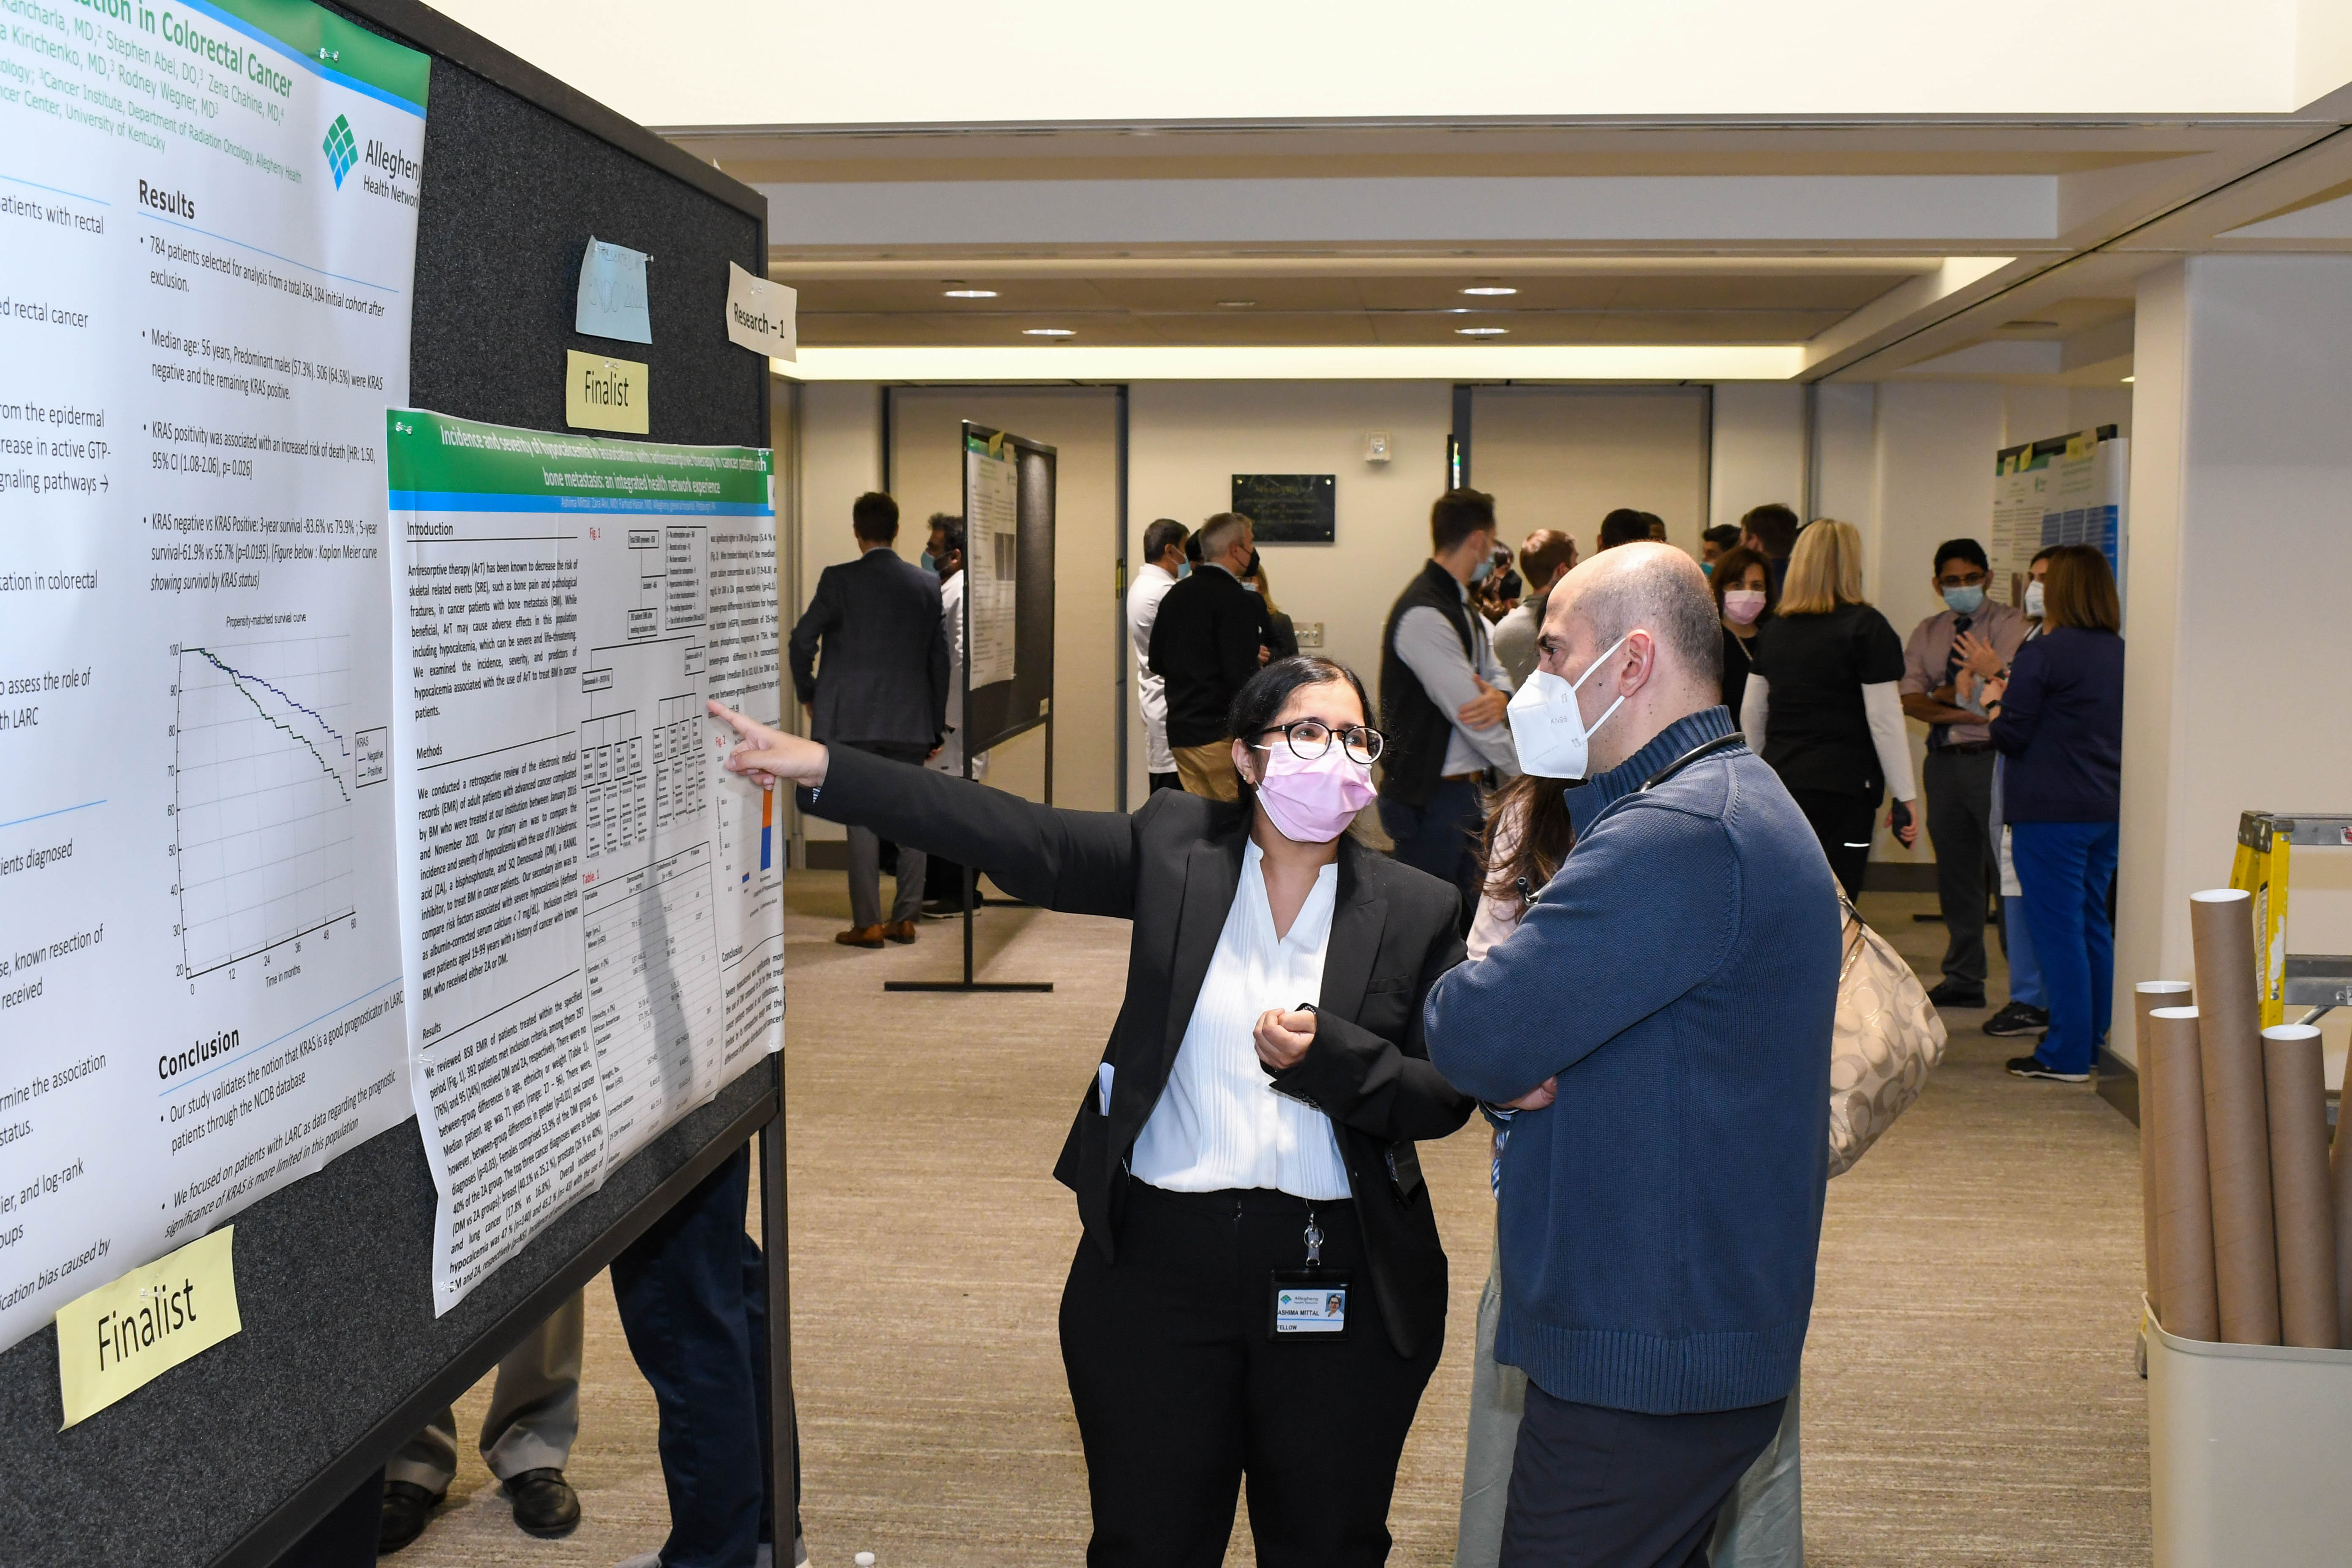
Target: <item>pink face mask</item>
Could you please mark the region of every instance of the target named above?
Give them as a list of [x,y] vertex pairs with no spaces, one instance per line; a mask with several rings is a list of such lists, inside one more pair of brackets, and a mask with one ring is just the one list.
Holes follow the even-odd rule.
[[1724,617],[1738,625],[1751,625],[1759,618],[1766,606],[1767,595],[1764,590],[1727,589],[1723,596]]
[[1295,842],[1330,842],[1346,830],[1359,812],[1376,797],[1368,766],[1351,761],[1335,736],[1322,758],[1302,761],[1281,741],[1263,750],[1266,757],[1265,773],[1255,787],[1257,796],[1277,830]]

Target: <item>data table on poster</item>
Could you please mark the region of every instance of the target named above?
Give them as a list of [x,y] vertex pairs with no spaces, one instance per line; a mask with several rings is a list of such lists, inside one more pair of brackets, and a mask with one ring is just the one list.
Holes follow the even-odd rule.
[[386,743],[392,707],[383,411],[406,399],[429,60],[302,0],[182,0],[162,6],[24,2],[0,26],[0,1349],[45,1326],[60,1305],[197,1236],[407,1117],[398,921],[387,868],[393,855]]
[[719,765],[734,737],[706,715],[713,697],[772,722],[780,712],[771,454],[750,448],[672,447],[513,429],[399,409],[387,416],[399,701],[391,732],[413,1089],[439,1196],[433,1274],[437,1310],[446,1310],[620,1163],[782,1041],[782,882],[761,792]]

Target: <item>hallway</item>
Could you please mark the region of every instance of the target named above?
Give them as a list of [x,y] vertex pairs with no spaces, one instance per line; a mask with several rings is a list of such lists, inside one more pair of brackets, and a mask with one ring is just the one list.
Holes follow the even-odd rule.
[[[882,1568],[975,1568],[1078,1562],[1087,1532],[1084,1475],[1055,1341],[1055,1306],[1077,1227],[1068,1195],[1048,1173],[1120,995],[1127,936],[1118,923],[1012,909],[983,913],[980,955],[991,974],[1055,982],[1052,995],[885,995],[884,978],[950,973],[960,957],[953,923],[926,923],[919,945],[869,954],[832,944],[847,906],[840,875],[796,874],[791,889],[789,1019],[795,1340],[813,1561],[834,1568],[871,1549]],[[2132,1359],[2140,1265],[2135,1130],[2087,1088],[2012,1080],[2000,1068],[2018,1046],[1984,1037],[1966,1013],[1928,1093],[1853,1172],[1832,1184],[1805,1385],[1808,1560],[1818,1568],[1973,1564],[2141,1565],[2148,1560],[2144,1390]],[[666,1525],[649,1394],[627,1359],[603,1280],[591,1287],[587,1386],[573,1468],[587,1519],[569,1541],[539,1542],[518,1532],[472,1454],[436,1527],[399,1557],[404,1565],[607,1565],[657,1544]],[[1405,1454],[1391,1524],[1399,1565],[1451,1563],[1466,1397],[1469,1330],[1492,1223],[1475,1129],[1423,1153],[1454,1271],[1453,1331]],[[1864,908],[1916,964],[1932,967],[1943,930],[1909,920],[1929,897],[1872,894]],[[467,1432],[488,1400],[487,1382],[459,1406]],[[1244,1527],[1227,1562],[1255,1562]]]

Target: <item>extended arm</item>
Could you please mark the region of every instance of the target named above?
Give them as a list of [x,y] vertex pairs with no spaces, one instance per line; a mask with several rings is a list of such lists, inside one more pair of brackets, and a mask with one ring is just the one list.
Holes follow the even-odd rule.
[[1461,963],[1464,945],[1450,928],[1444,930],[1427,951],[1415,989],[1405,1041],[1400,1046],[1349,1020],[1318,1011],[1312,1044],[1294,1067],[1271,1072],[1274,1087],[1282,1093],[1311,1102],[1332,1119],[1378,1138],[1422,1140],[1449,1136],[1467,1121],[1475,1102],[1448,1081],[1427,1058],[1423,1008],[1437,979]]
[[[1603,814],[1513,932],[1478,963],[1456,967],[1438,979],[1424,1009],[1430,1058],[1457,1089],[1488,1101],[1506,1102],[1570,1068],[1635,1023],[1680,996],[1719,966],[1735,928],[1741,897],[1738,862],[1720,825],[1669,807],[1634,802]],[[1672,878],[1656,874],[1661,865],[1680,868]]]
[[733,727],[743,739],[725,764],[733,772],[802,786],[798,802],[803,811],[830,820],[869,827],[892,841],[936,852],[985,872],[1024,900],[1062,911],[1132,918],[1135,875],[1135,821],[1121,814],[1071,811],[1045,806],[919,766],[883,759],[848,747],[829,747],[774,730],[712,701],[710,714]]
[[1745,687],[1739,721],[1748,746],[1760,756],[1765,749],[1769,703],[1769,684],[1763,677],[1751,671]]
[[1904,712],[1896,692],[1896,682],[1865,684],[1862,688],[1864,709],[1877,757],[1894,799],[1906,803],[1916,799],[1916,794]]

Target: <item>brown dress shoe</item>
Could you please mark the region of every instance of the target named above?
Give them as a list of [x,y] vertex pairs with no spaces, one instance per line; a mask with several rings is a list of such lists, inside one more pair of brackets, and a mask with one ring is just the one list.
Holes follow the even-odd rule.
[[910,944],[916,942],[918,932],[916,921],[898,921],[880,928],[888,941],[903,944]]
[[883,946],[886,934],[889,928],[884,924],[864,927],[857,927],[837,933],[835,939],[838,944],[868,949],[878,949]]

